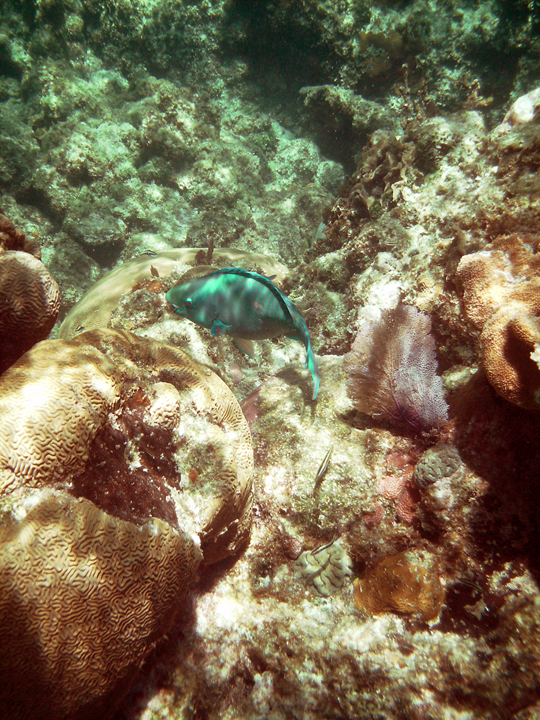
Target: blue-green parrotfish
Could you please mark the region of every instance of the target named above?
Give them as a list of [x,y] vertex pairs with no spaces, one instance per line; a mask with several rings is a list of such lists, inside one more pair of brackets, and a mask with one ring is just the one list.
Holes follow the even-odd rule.
[[[306,349],[306,364],[311,372],[313,384],[313,400],[317,397],[319,386],[319,374],[317,362],[313,352],[307,326],[298,308],[268,278],[256,273],[233,267],[217,271],[171,288],[166,294],[168,301],[174,306],[176,313],[210,330],[212,335],[216,337],[226,334],[238,340],[246,341],[267,339],[282,335],[295,339],[303,343]],[[245,345],[240,342],[240,347],[250,354]]]

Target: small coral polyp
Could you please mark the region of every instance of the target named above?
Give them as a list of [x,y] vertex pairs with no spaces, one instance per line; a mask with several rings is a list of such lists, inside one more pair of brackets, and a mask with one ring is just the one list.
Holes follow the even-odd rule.
[[[0,636],[9,640],[0,646],[0,708],[12,718],[41,717],[56,720],[109,717],[143,660],[173,622],[201,561],[209,564],[237,552],[248,541],[251,518],[253,456],[249,428],[235,397],[217,375],[175,348],[125,332],[98,330],[84,333],[73,340],[41,341],[0,378]],[[196,482],[189,479],[192,467],[198,469]]]

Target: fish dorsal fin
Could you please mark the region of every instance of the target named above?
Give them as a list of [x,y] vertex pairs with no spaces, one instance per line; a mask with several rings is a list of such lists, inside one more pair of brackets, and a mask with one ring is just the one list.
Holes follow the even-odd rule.
[[285,298],[278,288],[272,283],[270,279],[257,273],[234,267],[230,267],[210,274],[212,275],[223,274],[238,275],[256,280],[261,283],[271,291],[278,301],[286,317],[295,325],[295,320],[288,306]]

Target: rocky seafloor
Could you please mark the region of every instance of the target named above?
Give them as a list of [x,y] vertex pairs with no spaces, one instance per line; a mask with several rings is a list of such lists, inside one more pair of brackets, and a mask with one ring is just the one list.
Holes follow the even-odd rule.
[[[81,343],[82,332],[107,327],[120,334],[89,342],[89,358],[107,343],[126,343],[131,334],[180,349],[219,375],[234,393],[249,425],[254,454],[252,524],[250,542],[200,566],[172,620],[163,624],[166,637],[140,655],[146,659],[114,720],[262,719],[531,720],[540,716],[540,412],[540,92],[540,9],[526,0],[365,2],[357,0],[151,2],[44,0],[0,4],[0,210],[31,240],[62,293],[62,308],[51,337]],[[320,369],[320,392],[315,402],[302,344],[284,338],[259,342],[252,360],[232,343],[175,316],[164,294],[195,265],[219,268],[235,265],[272,276],[305,317]],[[101,416],[127,455],[119,470],[100,429],[73,456],[89,455],[97,470],[85,470],[85,486],[113,472],[136,477],[145,506],[145,475],[174,473],[165,453],[183,449],[183,431],[153,425],[162,401],[182,419],[190,413],[172,396],[167,375],[148,389],[153,367],[145,365],[144,382],[126,349],[124,397]],[[192,421],[198,440],[174,469],[194,491],[222,441]],[[82,482],[82,467],[72,458],[60,491]],[[4,460],[0,419],[0,490],[16,462]]]

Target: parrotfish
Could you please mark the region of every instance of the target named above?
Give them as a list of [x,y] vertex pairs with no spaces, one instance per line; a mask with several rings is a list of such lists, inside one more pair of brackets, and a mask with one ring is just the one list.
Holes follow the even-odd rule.
[[[306,363],[311,373],[313,384],[313,400],[317,397],[319,386],[319,374],[317,362],[313,352],[307,326],[298,308],[268,278],[256,273],[233,267],[217,271],[171,288],[165,295],[174,308],[176,313],[210,330],[214,338],[226,334],[240,341],[261,340],[283,335],[302,342],[306,349]],[[239,342],[240,347],[250,354],[245,345]]]

